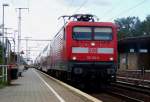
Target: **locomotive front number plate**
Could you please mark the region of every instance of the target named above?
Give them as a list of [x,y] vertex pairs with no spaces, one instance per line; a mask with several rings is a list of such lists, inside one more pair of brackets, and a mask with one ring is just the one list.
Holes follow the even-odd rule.
[[97,53],[97,48],[89,48],[89,53]]

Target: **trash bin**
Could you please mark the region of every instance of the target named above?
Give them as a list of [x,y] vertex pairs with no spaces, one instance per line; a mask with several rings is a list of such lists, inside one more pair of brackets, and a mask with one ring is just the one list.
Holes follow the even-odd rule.
[[10,80],[13,80],[18,78],[18,69],[16,65],[10,65],[9,70],[10,76]]
[[11,79],[13,80],[18,78],[18,69],[16,68],[12,68],[11,71]]

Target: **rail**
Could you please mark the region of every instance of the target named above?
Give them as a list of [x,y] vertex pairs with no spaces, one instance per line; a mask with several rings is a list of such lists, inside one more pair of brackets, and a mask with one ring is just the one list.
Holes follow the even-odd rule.
[[3,84],[3,82],[7,82],[8,80],[7,81],[8,77],[7,79],[8,74],[7,70],[9,66],[10,65],[0,65],[0,80]]
[[118,92],[112,92],[114,91],[110,92],[107,93],[109,93],[122,98],[123,99],[130,102],[143,102],[145,101],[135,98],[134,98],[130,96],[122,94]]
[[149,95],[150,93],[150,88],[140,87],[142,86],[137,86],[126,83],[118,82],[114,82],[116,83],[111,83],[111,85],[108,90],[109,91],[113,93],[117,93],[118,96],[126,97],[124,98],[127,99],[131,100],[131,102],[133,101],[134,102],[148,102],[150,101],[146,101],[150,99]]
[[119,80],[120,81],[121,80],[126,82],[133,83],[137,85],[147,86],[150,87],[150,79],[149,74],[150,76],[150,70],[128,70],[124,71],[118,71],[117,76],[117,77]]

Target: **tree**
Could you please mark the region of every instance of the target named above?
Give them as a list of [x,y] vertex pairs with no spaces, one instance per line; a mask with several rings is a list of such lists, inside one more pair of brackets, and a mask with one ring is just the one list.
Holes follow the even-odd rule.
[[125,18],[120,18],[115,20],[115,23],[119,26],[118,37],[119,39],[127,37],[139,36],[141,34],[140,25],[141,27],[141,22],[138,17],[129,17]]
[[142,24],[141,28],[144,35],[150,35],[150,15],[149,15],[145,18],[147,19],[143,21]]

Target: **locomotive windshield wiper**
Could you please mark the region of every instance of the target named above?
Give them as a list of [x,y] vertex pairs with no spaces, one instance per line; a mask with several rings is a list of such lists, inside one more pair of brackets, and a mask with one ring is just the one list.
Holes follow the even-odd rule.
[[76,41],[77,37],[77,36],[74,32],[73,35],[73,39],[75,39]]

